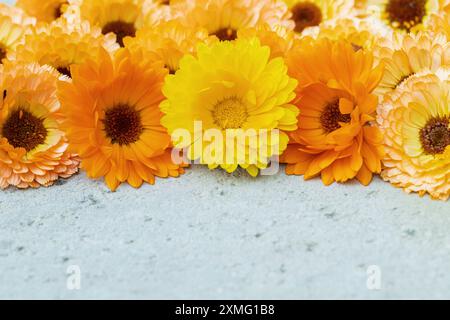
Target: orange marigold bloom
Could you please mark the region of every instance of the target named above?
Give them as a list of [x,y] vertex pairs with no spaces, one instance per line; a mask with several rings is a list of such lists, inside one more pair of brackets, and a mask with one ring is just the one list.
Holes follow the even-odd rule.
[[271,58],[284,57],[294,44],[295,34],[293,31],[286,27],[281,25],[276,25],[272,26],[268,24],[260,24],[259,26],[242,29],[238,31],[238,38],[252,38],[257,37],[262,45],[269,47],[271,52]]
[[295,27],[293,21],[289,20],[290,14],[285,3],[281,1],[267,0],[196,0],[194,5],[186,6],[187,11],[183,17],[182,20],[186,27],[198,27],[207,29],[209,35],[216,36],[219,40],[224,41],[236,40],[238,30],[254,27],[266,23],[272,26],[281,25],[291,30]]
[[128,49],[119,50],[113,58],[101,48],[100,58],[96,61],[90,61],[72,67],[72,82],[59,82],[59,94],[65,119],[64,126],[72,148],[80,157],[82,161],[81,166],[90,178],[105,177],[105,182],[111,190],[116,190],[121,183],[126,182],[137,189],[145,182],[153,184],[156,177],[178,177],[184,170],[171,162],[171,139],[166,130],[160,123],[162,114],[158,106],[163,99],[161,90],[167,71],[161,62],[156,62],[144,51],[130,53]]
[[76,156],[68,152],[68,144],[64,134],[60,127],[61,120],[59,112],[60,105],[56,96],[58,72],[50,67],[41,67],[37,64],[19,64],[12,66],[2,67],[0,71],[0,89],[3,94],[3,98],[0,103],[0,188],[4,189],[10,186],[22,188],[45,186],[50,186],[59,178],[67,178],[77,172],[79,162]]
[[158,25],[154,27],[148,27],[138,30],[135,37],[127,37],[123,40],[125,45],[130,51],[143,50],[156,54],[164,63],[170,73],[175,73],[179,68],[179,60],[186,54],[195,54],[198,43],[209,43],[213,41],[218,41],[214,37],[210,37],[205,29],[201,29],[187,28],[179,23],[176,19],[168,22],[162,22]]
[[305,179],[310,179],[320,174],[325,185],[335,182],[344,182],[356,177],[364,185],[369,184],[374,173],[381,172],[381,159],[383,155],[382,138],[380,131],[373,123],[378,100],[372,93],[382,77],[383,66],[373,67],[373,55],[363,50],[355,51],[353,47],[345,41],[333,41],[326,39],[314,41],[308,39],[298,43],[288,55],[287,62],[291,76],[300,81],[296,92],[298,97],[295,103],[300,110],[298,131],[290,133],[290,145],[281,160],[287,164],[286,174],[304,175]]

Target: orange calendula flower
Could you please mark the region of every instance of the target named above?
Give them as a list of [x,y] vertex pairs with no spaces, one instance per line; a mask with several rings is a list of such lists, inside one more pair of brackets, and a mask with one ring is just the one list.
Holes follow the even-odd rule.
[[143,0],[70,0],[71,6],[69,11],[77,13],[81,20],[87,20],[93,26],[101,27],[102,33],[106,35],[111,33],[116,35],[117,43],[123,47],[123,39],[128,36],[134,37],[136,33],[144,24],[146,12],[147,11],[157,7],[153,5],[148,8],[146,4],[149,1]]
[[84,62],[89,59],[98,59],[99,48],[105,48],[108,52],[112,53],[119,48],[116,42],[114,35],[111,34],[104,36],[98,27],[91,27],[87,21],[77,24],[73,24],[63,19],[56,22],[36,28],[31,32],[25,36],[23,44],[19,45],[14,53],[10,54],[8,57],[13,64],[18,62],[37,62],[41,65],[50,65],[59,71],[61,75],[70,78],[70,67],[75,64],[79,64]]
[[125,45],[130,51],[143,50],[155,53],[165,64],[170,73],[175,73],[179,68],[179,60],[186,54],[195,54],[197,44],[202,43],[209,43],[214,42],[215,38],[208,36],[208,32],[204,29],[199,29],[187,28],[179,23],[177,20],[167,22],[163,22],[154,27],[146,27],[138,31],[135,37],[127,37],[123,40]]
[[239,30],[256,26],[260,24],[266,23],[272,26],[281,25],[291,29],[294,27],[293,22],[289,20],[289,13],[287,7],[282,1],[264,0],[197,0],[194,6],[186,7],[188,8],[182,20],[187,27],[199,27],[207,29],[208,33],[222,41],[228,41],[236,39]]
[[111,190],[116,190],[121,183],[127,182],[137,189],[145,182],[153,184],[156,177],[178,177],[184,170],[171,162],[171,139],[166,130],[160,123],[162,115],[158,105],[164,99],[161,91],[167,71],[161,63],[149,58],[149,53],[137,52],[130,53],[126,48],[117,52],[114,59],[103,49],[97,61],[91,61],[72,67],[72,83],[60,82],[59,95],[65,117],[64,127],[71,145],[71,149],[79,155],[82,161],[81,166],[90,178],[105,177],[105,182]]
[[324,184],[328,185],[334,182],[345,182],[356,177],[364,185],[369,184],[374,173],[381,172],[381,159],[383,155],[382,136],[379,129],[374,125],[374,118],[378,100],[372,92],[378,84],[383,74],[382,66],[374,67],[374,59],[370,52],[354,50],[353,46],[344,41],[333,42],[325,38],[317,41],[300,41],[288,55],[287,59],[290,75],[299,81],[296,104],[300,111],[298,130],[290,134],[290,143],[281,160],[287,164],[287,174],[304,175],[306,180],[321,175]]
[[386,155],[383,160],[384,167],[382,177],[396,186],[402,188],[408,193],[416,192],[423,196],[428,193],[434,199],[447,200],[450,196],[450,69],[442,68],[434,72],[427,71],[409,78],[405,83],[403,88],[396,97],[383,104],[383,108],[379,108],[378,123],[384,134],[384,142],[386,146]]
[[325,22],[335,19],[349,17],[355,15],[354,6],[354,0],[283,0],[288,5],[291,15],[291,19],[295,24],[295,31],[298,33],[302,33],[305,31],[309,32],[309,29],[313,29]]
[[24,10],[27,14],[36,18],[40,22],[50,23],[62,17],[67,10],[69,6],[69,0],[44,0],[46,1],[38,0],[17,0],[16,6]]
[[41,67],[36,64],[18,64],[14,66],[3,67],[0,71],[0,89],[3,95],[0,105],[0,188],[4,189],[10,186],[21,188],[49,186],[60,178],[67,178],[78,171],[79,162],[76,156],[68,152],[68,144],[64,134],[60,128],[61,120],[59,112],[60,105],[56,96],[58,73],[50,67]]
[[238,38],[246,38],[248,39],[256,37],[260,40],[261,44],[270,48],[271,58],[284,57],[294,44],[295,34],[293,31],[286,27],[281,25],[270,26],[269,24],[259,24],[258,26],[249,28],[245,28],[238,31]]

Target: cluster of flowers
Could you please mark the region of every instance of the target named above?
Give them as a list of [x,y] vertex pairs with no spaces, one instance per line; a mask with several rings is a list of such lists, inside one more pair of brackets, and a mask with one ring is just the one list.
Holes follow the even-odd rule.
[[[219,168],[232,172],[240,168],[255,176],[268,167],[273,156],[279,156],[289,175],[301,175],[308,179],[320,176],[325,185],[356,179],[367,186],[375,174],[408,192],[431,195],[434,199],[448,200],[450,192],[450,0],[62,0],[18,0],[15,6],[0,5],[0,92],[0,188],[14,186],[20,188],[51,186],[58,178],[68,178],[82,168],[90,178],[103,178],[110,189],[114,190],[124,181],[137,188],[145,182],[153,184],[156,177],[179,177],[188,164],[173,161],[173,150],[184,149],[190,160],[198,160],[212,169]],[[276,148],[265,148],[252,160],[236,157],[226,164],[203,156],[208,148],[197,148],[172,138],[174,132],[181,128],[195,135],[197,121],[202,123],[201,130],[216,129],[222,132],[239,129],[276,130],[280,133]],[[251,146],[244,139],[244,149],[250,153]]]

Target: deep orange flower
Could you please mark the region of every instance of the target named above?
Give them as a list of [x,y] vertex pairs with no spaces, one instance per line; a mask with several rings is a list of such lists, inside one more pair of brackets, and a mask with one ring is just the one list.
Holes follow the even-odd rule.
[[281,160],[287,164],[287,174],[304,175],[305,179],[310,179],[320,174],[325,185],[335,182],[344,182],[356,177],[364,185],[370,184],[373,173],[381,172],[381,159],[383,155],[382,136],[379,130],[374,124],[374,117],[378,101],[376,96],[372,93],[383,75],[381,66],[374,68],[372,55],[364,50],[355,51],[352,45],[345,41],[333,41],[326,39],[315,41],[307,39],[298,43],[288,55],[287,62],[291,76],[299,81],[296,105],[300,110],[298,131],[290,133],[291,142]]
[[111,190],[116,190],[121,183],[126,182],[137,189],[145,182],[153,184],[156,177],[178,177],[184,170],[171,162],[171,139],[166,130],[160,123],[162,114],[158,106],[163,99],[161,90],[167,71],[161,62],[156,62],[148,55],[138,51],[131,53],[126,49],[120,50],[113,58],[103,49],[97,62],[91,61],[71,67],[73,82],[60,82],[59,94],[65,119],[64,127],[73,150],[79,155],[82,161],[81,166],[90,178],[105,177],[105,182]]

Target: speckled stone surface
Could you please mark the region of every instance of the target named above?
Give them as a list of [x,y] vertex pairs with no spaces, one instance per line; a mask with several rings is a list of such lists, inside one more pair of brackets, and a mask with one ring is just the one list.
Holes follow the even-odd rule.
[[[289,177],[281,173],[275,176],[256,179],[195,167],[180,179],[158,180],[155,186],[145,186],[138,191],[124,185],[114,194],[98,181],[89,181],[83,173],[47,189],[20,191],[10,189],[0,193],[0,298],[76,298],[241,299],[360,298],[450,298],[450,204],[406,194],[377,179],[371,186],[364,188],[355,183],[324,187],[319,180],[305,182],[298,177]],[[81,273],[81,290],[67,290],[67,268],[73,265],[79,266]],[[367,289],[367,267],[377,265],[381,271],[381,290]]]

